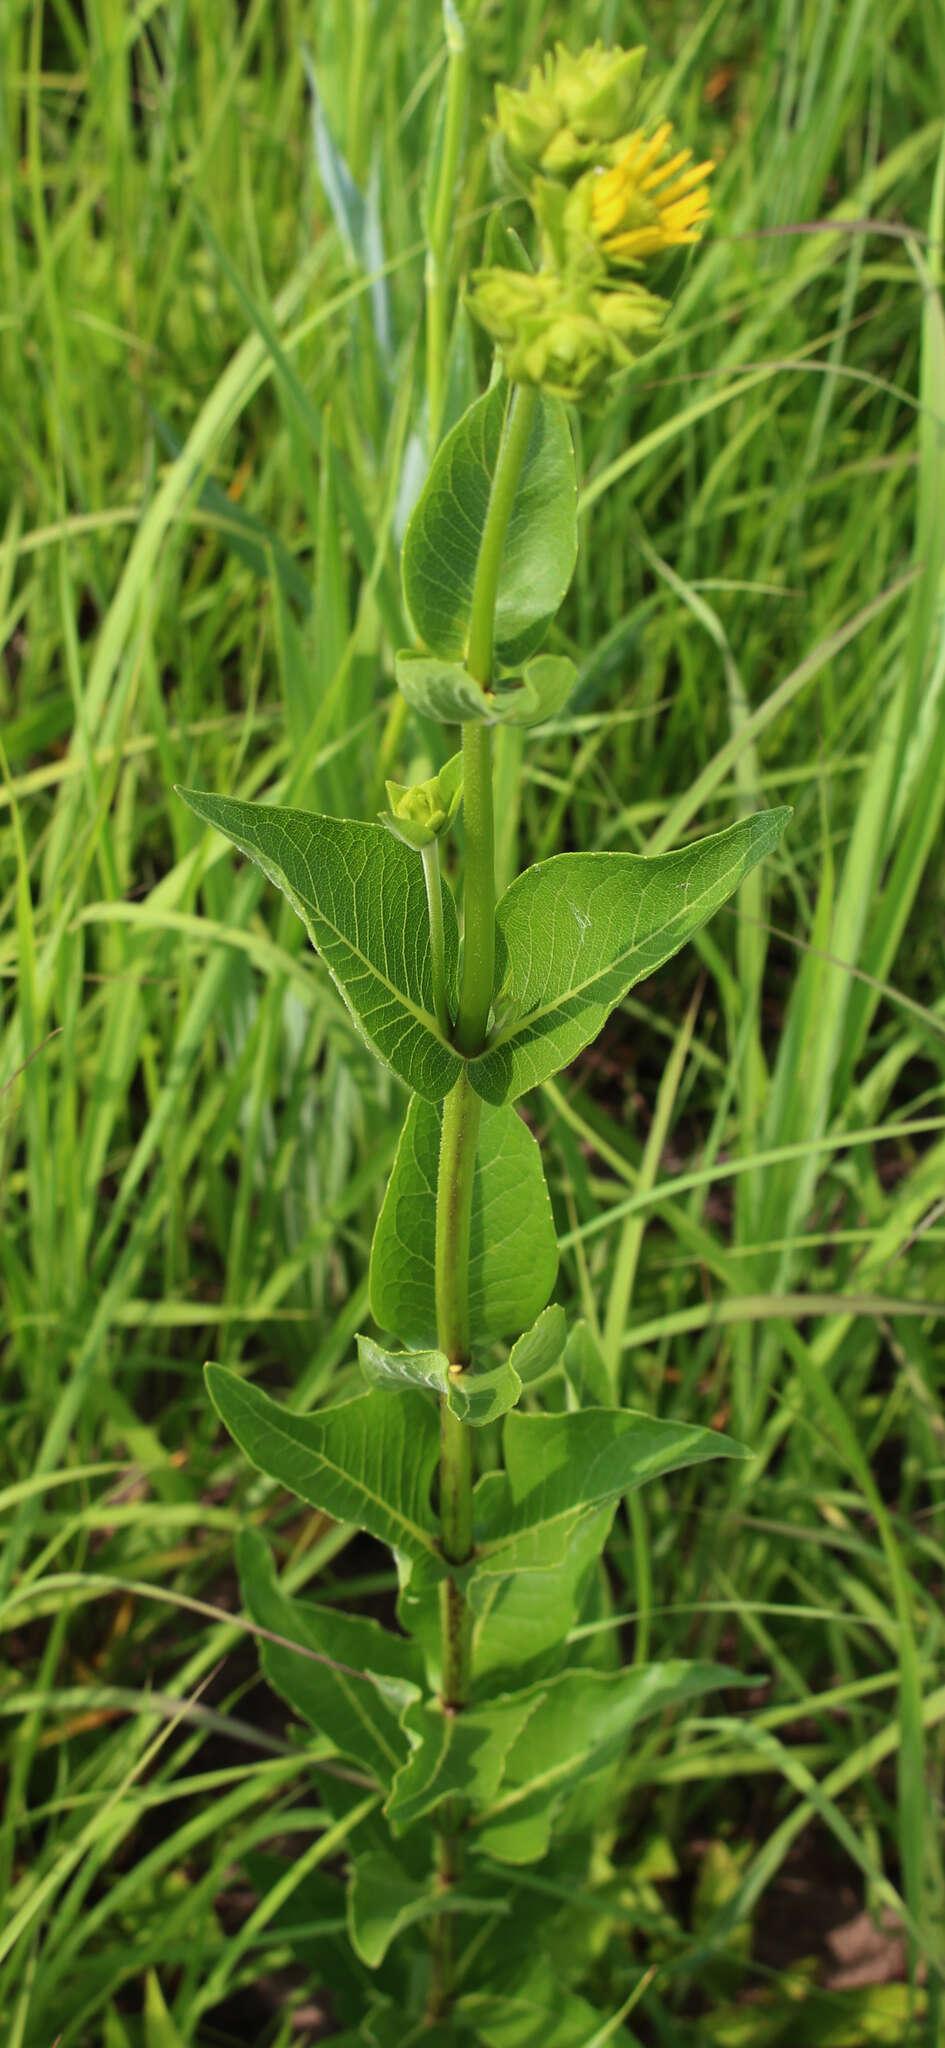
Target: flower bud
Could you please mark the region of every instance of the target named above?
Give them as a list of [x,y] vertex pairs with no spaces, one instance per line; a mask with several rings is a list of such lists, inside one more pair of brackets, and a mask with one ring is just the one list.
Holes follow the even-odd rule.
[[445,832],[455,817],[462,795],[462,756],[459,752],[432,778],[411,786],[400,785],[392,781],[386,781],[389,810],[379,814],[382,822],[394,835],[416,850],[420,850]]
[[645,56],[645,48],[606,50],[599,41],[574,57],[560,42],[542,65],[533,67],[527,88],[519,91],[499,85],[496,92],[497,130],[512,168],[518,172],[540,170],[550,175],[567,178],[599,158],[602,147],[627,130],[636,104],[640,74]]
[[548,272],[530,276],[495,268],[474,273],[472,290],[467,301],[471,313],[501,347],[505,373],[512,381],[536,384],[567,401],[580,403],[593,394],[609,376],[628,365],[654,341],[667,311],[666,303],[636,285],[626,285],[618,292],[604,291]]

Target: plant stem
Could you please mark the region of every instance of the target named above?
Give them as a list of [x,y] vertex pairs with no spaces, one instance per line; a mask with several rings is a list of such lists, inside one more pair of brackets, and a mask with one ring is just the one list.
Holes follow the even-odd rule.
[[428,221],[428,245],[425,270],[426,316],[426,371],[428,443],[431,459],[439,440],[446,385],[447,321],[447,279],[450,242],[453,226],[453,203],[462,152],[468,89],[468,48],[459,18],[448,32],[448,76],[438,180]]
[[[488,726],[469,724],[463,730],[465,843],[463,972],[454,1044],[468,1058],[483,1050],[493,993],[495,952],[495,841],[491,734]],[[443,1106],[437,1192],[435,1276],[438,1345],[458,1372],[470,1364],[469,1265],[474,1171],[482,1104],[464,1071]],[[502,557],[512,509],[535,418],[538,392],[516,386],[506,417],[474,579],[467,666],[484,688],[492,681],[496,601]],[[448,1563],[463,1564],[473,1553],[471,1431],[453,1415],[445,1399],[441,1403],[440,1510],[441,1549]],[[444,1713],[460,1712],[468,1700],[471,1680],[471,1613],[462,1589],[448,1576],[441,1587],[442,1672],[441,1697]],[[440,2017],[448,2010],[454,1980],[451,1915],[440,1913],[434,1925],[429,2016]],[[438,1813],[438,1882],[444,1892],[456,1883],[462,1872],[462,1807],[449,1799]]]
[[438,842],[433,838],[421,851],[429,914],[431,966],[435,1015],[441,1032],[446,1039],[451,1031],[451,1020],[447,998],[444,928]]
[[[464,809],[466,840],[463,973],[455,1041],[458,1050],[470,1057],[483,1048],[493,994],[495,945],[495,845],[491,730],[488,726],[469,723],[463,727]],[[538,400],[537,388],[515,386],[505,421],[475,575],[466,666],[477,682],[487,689],[493,678],[496,599],[503,552],[514,501],[533,428]]]

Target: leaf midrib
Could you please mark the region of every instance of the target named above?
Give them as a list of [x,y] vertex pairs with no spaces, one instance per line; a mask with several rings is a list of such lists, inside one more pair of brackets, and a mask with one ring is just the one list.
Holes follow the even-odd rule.
[[[350,1474],[319,1450],[312,1452],[330,1472],[362,1495],[364,1499],[378,1505],[390,1519],[419,1540],[422,1549],[429,1555],[436,1555],[436,1546],[432,1533],[425,1531],[421,1526],[410,1521],[406,1514],[395,1508],[381,1496],[374,1493],[362,1482],[352,1478]],[[278,1422],[267,1419],[264,1426],[270,1429],[276,1437],[298,1449],[307,1450],[305,1446]],[[251,1403],[243,1403],[243,1413],[254,1417],[255,1412]],[[236,1387],[241,1389],[242,1383],[237,1379]]]

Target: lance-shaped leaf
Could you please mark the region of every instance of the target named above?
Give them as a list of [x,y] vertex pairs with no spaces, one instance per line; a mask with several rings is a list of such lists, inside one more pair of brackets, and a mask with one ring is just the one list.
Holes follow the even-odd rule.
[[439,1453],[439,1428],[435,1409],[420,1397],[407,1392],[396,1402],[376,1391],[313,1415],[298,1416],[228,1369],[210,1363],[206,1369],[208,1391],[222,1422],[251,1463],[295,1495],[340,1521],[351,1522],[396,1549],[409,1564],[421,1560],[435,1576],[441,1569],[436,1544],[437,1527],[430,1503],[430,1488]]
[[[515,1110],[486,1106],[481,1115],[473,1189],[469,1281],[470,1325],[478,1342],[517,1334],[541,1312],[554,1284],[557,1268],[556,1233],[539,1148]],[[410,1104],[372,1246],[370,1273],[371,1311],[378,1324],[418,1350],[435,1347],[437,1335],[434,1267],[437,1181],[441,1124],[441,1109],[416,1098]]]
[[725,1686],[747,1682],[722,1666],[672,1660],[627,1671],[568,1671],[533,1689],[535,1707],[508,1753],[499,1789],[477,1832],[478,1843],[492,1855],[514,1863],[532,1862],[546,1854],[556,1812],[564,1795],[618,1752],[632,1727],[667,1708]]
[[[501,381],[471,406],[441,445],[405,532],[402,563],[405,598],[417,635],[431,654],[460,663],[466,655],[475,576],[509,401],[509,385]],[[516,668],[536,651],[569,586],[577,553],[576,482],[573,451],[566,413],[560,402],[541,394],[504,544],[495,615],[495,656],[508,669]]]
[[541,654],[524,665],[519,676],[501,679],[493,690],[484,690],[462,665],[407,651],[396,656],[397,683],[410,706],[422,714],[445,723],[485,723],[527,728],[551,719],[566,703],[578,678],[575,666],[568,658]]
[[438,1701],[420,1701],[406,1709],[403,1724],[412,1752],[399,1771],[385,1809],[395,1833],[402,1833],[447,1797],[457,1795],[470,1802],[485,1805],[495,1797],[504,1776],[508,1754],[535,1708],[537,1698],[525,1692],[456,1713],[446,1713]]
[[522,1391],[522,1381],[509,1359],[486,1371],[469,1370],[459,1373],[452,1369],[446,1355],[438,1350],[411,1352],[391,1352],[369,1338],[359,1334],[357,1341],[360,1365],[369,1383],[378,1388],[399,1391],[406,1386],[423,1387],[444,1398],[451,1410],[462,1422],[478,1427],[498,1419],[515,1405]]
[[476,1896],[470,1888],[452,1887],[444,1893],[434,1875],[419,1880],[392,1854],[379,1850],[360,1853],[353,1861],[347,1896],[347,1918],[350,1940],[357,1954],[371,1969],[379,1966],[393,1940],[408,1927],[444,1912],[482,1915],[509,1910],[505,1903],[492,1896]]
[[260,1660],[268,1682],[310,1726],[328,1739],[339,1753],[371,1772],[386,1789],[407,1754],[407,1744],[398,1720],[406,1700],[417,1697],[425,1687],[422,1659],[416,1645],[367,1618],[291,1597],[278,1582],[268,1546],[257,1530],[245,1529],[238,1538],[237,1559],[243,1597],[252,1620],[282,1641],[260,1640]]
[[498,905],[496,985],[501,1016],[489,1047],[468,1066],[471,1083],[488,1103],[509,1102],[571,1062],[599,1033],[610,1012],[632,986],[668,960],[737,889],[748,873],[780,838],[791,812],[784,808],[752,816],[683,850],[652,857],[615,853],[561,854],[533,866],[515,880]]
[[475,1492],[476,1558],[466,1574],[469,1579],[523,1569],[542,1569],[562,1562],[572,1534],[584,1515],[660,1476],[718,1456],[744,1457],[749,1454],[731,1439],[705,1428],[654,1419],[641,1413],[590,1408],[576,1413],[532,1416],[512,1412],[503,1425],[505,1471],[485,1474]]
[[[178,791],[196,815],[230,839],[284,893],[304,923],[314,946],[321,952],[355,1022],[376,1053],[419,1094],[432,1102],[441,1099],[457,1081],[462,1062],[441,1034],[435,1013],[429,939],[429,920],[422,865],[414,853],[382,827],[242,801],[206,792]],[[458,951],[458,931],[452,895],[442,884],[447,977],[453,985]]]
[[562,1647],[577,1618],[590,1575],[605,1548],[616,1508],[613,1502],[578,1519],[559,1564],[540,1570],[517,1570],[501,1578],[484,1572],[470,1580],[466,1589],[473,1615],[473,1650],[474,1688],[493,1692],[499,1675],[508,1683],[525,1669],[535,1676],[543,1675],[549,1664],[562,1662]]

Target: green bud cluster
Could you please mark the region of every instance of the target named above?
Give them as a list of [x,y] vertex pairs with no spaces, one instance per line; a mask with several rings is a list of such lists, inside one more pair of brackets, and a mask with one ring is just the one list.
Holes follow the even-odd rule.
[[648,142],[636,120],[645,48],[607,50],[598,41],[575,57],[561,45],[533,70],[525,90],[497,87],[493,137],[498,171],[531,206],[539,233],[540,265],[537,273],[492,261],[474,271],[466,301],[472,314],[501,350],[504,372],[513,381],[537,385],[568,402],[589,403],[612,375],[627,368],[658,339],[670,307],[626,272],[671,247],[696,240],[707,210],[706,165],[683,170],[691,151],[664,162],[671,129],[663,122]]
[[457,752],[437,775],[409,787],[387,780],[386,785],[389,809],[380,813],[381,820],[394,835],[415,850],[421,850],[443,834],[454,820],[462,798],[462,754]]

